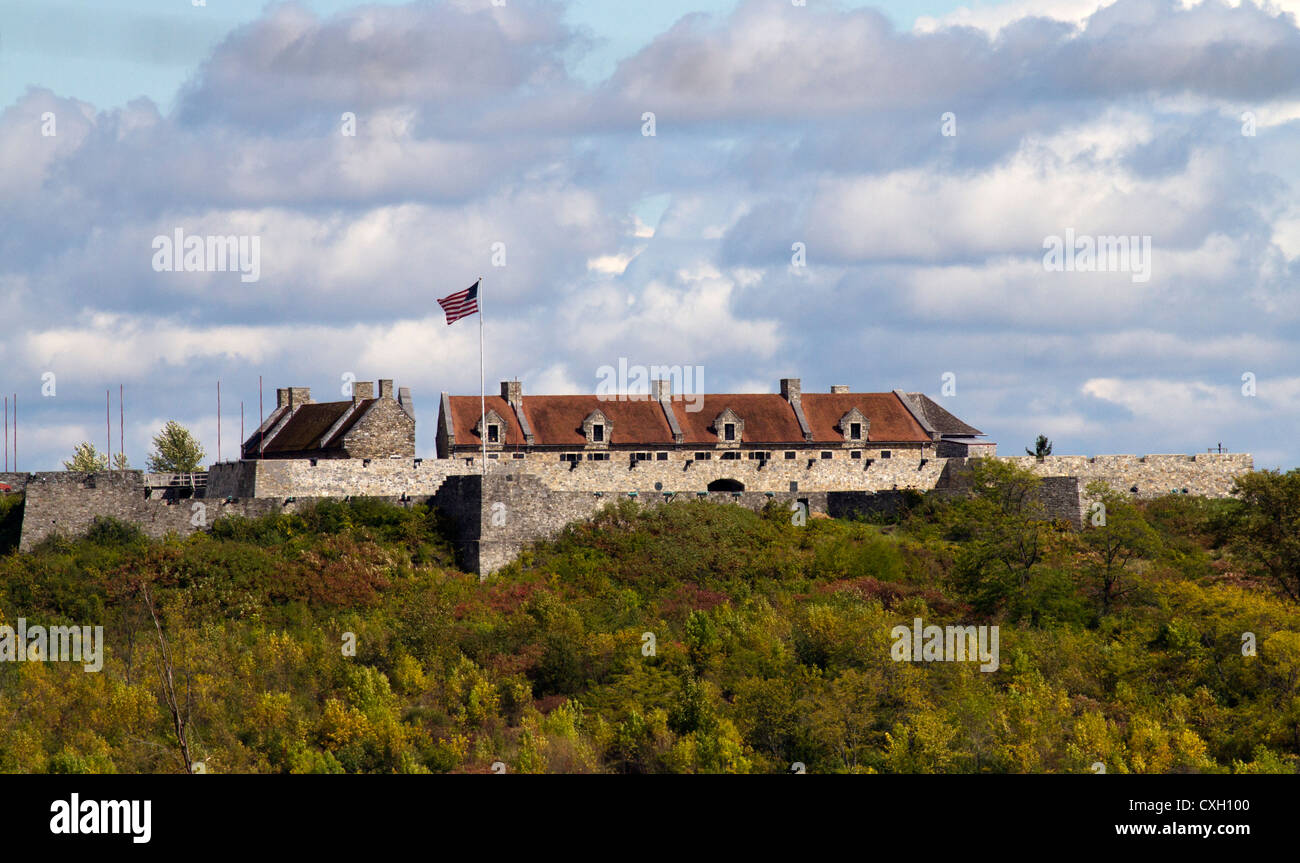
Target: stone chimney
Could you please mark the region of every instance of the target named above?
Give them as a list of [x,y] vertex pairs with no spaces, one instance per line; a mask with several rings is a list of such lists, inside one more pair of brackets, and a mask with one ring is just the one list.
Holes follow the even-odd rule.
[[780,394],[791,406],[805,441],[812,441],[813,437],[812,430],[801,407],[801,381],[797,378],[786,378],[780,380]]
[[833,394],[848,394],[850,390],[849,386],[845,385],[832,385],[829,391]]
[[657,401],[670,401],[672,396],[671,378],[651,381],[651,397]]
[[792,405],[797,406],[801,405],[801,380],[798,378],[785,378],[780,380],[780,395]]
[[311,403],[311,392],[309,387],[291,387],[287,389],[287,406],[294,410],[296,410],[302,406]]
[[277,388],[276,393],[276,408],[278,409],[286,407],[289,405],[289,390],[286,388]]
[[522,381],[501,381],[501,396],[516,412],[520,409],[522,402]]
[[374,384],[369,381],[356,381],[352,383],[353,403],[374,398]]
[[378,381],[379,389],[379,398],[384,399],[394,399],[394,394],[393,379],[381,379]]

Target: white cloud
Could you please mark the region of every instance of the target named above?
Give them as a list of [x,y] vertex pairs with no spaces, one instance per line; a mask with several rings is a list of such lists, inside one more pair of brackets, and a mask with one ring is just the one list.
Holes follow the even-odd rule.
[[[559,6],[458,2],[362,8],[329,19],[283,5],[225,39],[169,114],[145,100],[109,113],[38,89],[0,115],[0,160],[22,168],[0,176],[0,365],[33,407],[25,422],[65,433],[32,438],[47,465],[66,454],[68,428],[93,428],[104,386],[125,379],[138,416],[179,415],[214,432],[207,382],[222,376],[236,399],[256,398],[252,386],[312,385],[330,395],[344,371],[413,388],[425,447],[439,391],[474,392],[478,321],[445,326],[435,299],[485,276],[488,382],[518,375],[529,393],[591,391],[597,366],[614,361],[706,365],[710,387],[770,390],[781,373],[868,387],[933,387],[944,369],[959,372],[962,417],[1013,443],[1044,430],[1077,448],[1165,449],[1225,433],[1267,452],[1295,452],[1290,384],[1270,377],[1294,356],[1300,223],[1290,202],[1300,174],[1289,155],[1300,143],[1300,29],[1273,10],[1206,3],[1189,10],[1158,0],[1016,2],[967,10],[898,34],[878,12],[745,0],[732,15],[684,19],[595,88],[578,85],[565,72],[581,37],[567,29]],[[226,274],[153,273],[149,239],[178,227],[196,234],[257,234],[262,240],[262,280],[249,286]],[[1153,281],[1136,286],[1127,273],[1045,273],[1043,238],[1064,233],[1153,235]],[[45,369],[61,374],[58,404],[29,400]],[[1242,370],[1260,374],[1260,398],[1245,405],[1231,395]],[[36,135],[42,110],[58,112],[58,138]],[[958,112],[959,137],[940,137],[938,115]],[[1241,111],[1257,112],[1259,137],[1239,135]],[[809,267],[791,271],[791,243],[806,242]],[[641,111],[657,111],[658,137],[640,136]],[[357,137],[340,135],[341,111],[357,113]],[[491,265],[495,242],[505,243],[508,266]],[[1030,12],[1078,27],[1023,20]]]

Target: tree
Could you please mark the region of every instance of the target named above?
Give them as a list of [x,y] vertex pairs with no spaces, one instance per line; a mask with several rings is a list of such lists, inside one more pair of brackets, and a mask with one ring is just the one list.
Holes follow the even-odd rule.
[[1039,434],[1036,439],[1034,451],[1032,451],[1026,448],[1026,454],[1041,458],[1052,454],[1052,443],[1045,435]]
[[1094,481],[1086,487],[1087,497],[1094,502],[1085,518],[1080,540],[1086,554],[1084,573],[1093,582],[1101,602],[1103,614],[1109,614],[1113,602],[1133,589],[1122,582],[1132,559],[1151,555],[1159,546],[1159,537],[1129,498],[1103,482]]
[[1271,577],[1290,599],[1300,601],[1300,469],[1294,469],[1284,474],[1276,470],[1256,471],[1237,477],[1234,483],[1234,492],[1242,501],[1244,510],[1234,530],[1234,547],[1239,556],[1253,564],[1256,569]]
[[139,583],[139,591],[142,602],[154,624],[158,642],[159,676],[165,703],[172,720],[178,754],[184,770],[188,774],[194,773],[194,761],[191,755],[190,738],[190,721],[193,714],[193,694],[190,675],[186,672],[183,699],[176,686],[176,670],[169,642],[162,628],[147,582],[142,579]]
[[73,458],[63,462],[64,468],[69,471],[92,473],[107,470],[109,465],[108,455],[99,453],[91,442],[81,442],[74,450]]
[[206,455],[204,449],[190,431],[174,421],[168,421],[166,425],[153,439],[153,450],[149,456],[147,463],[150,471],[158,472],[189,473],[203,471],[202,462]]
[[123,471],[130,470],[130,465],[129,460],[124,453],[119,452],[112,457],[113,469]]
[[1042,481],[1037,475],[1012,463],[993,458],[976,458],[970,460],[970,480],[974,497],[960,507],[966,531],[970,538],[958,555],[956,576],[979,611],[990,612],[1012,599],[1023,596],[1047,549],[1049,524],[1046,510],[1038,493]]

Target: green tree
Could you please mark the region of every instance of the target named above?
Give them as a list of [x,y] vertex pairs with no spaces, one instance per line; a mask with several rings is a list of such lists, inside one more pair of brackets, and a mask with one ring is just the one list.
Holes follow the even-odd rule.
[[120,471],[130,470],[130,465],[129,460],[124,453],[119,452],[113,456],[112,462],[114,470],[122,470]]
[[147,464],[150,471],[157,472],[190,473],[204,470],[202,463],[206,454],[201,445],[189,430],[174,421],[168,421],[164,428],[153,438],[153,450],[148,457]]
[[1037,475],[1010,462],[992,458],[977,458],[970,461],[970,478],[974,497],[960,508],[971,539],[958,555],[956,575],[980,611],[991,612],[1014,597],[1023,598],[1033,575],[1046,553],[1048,524],[1046,511],[1037,493],[1042,482]]
[[1159,548],[1159,537],[1127,495],[1116,491],[1104,482],[1094,481],[1086,487],[1086,495],[1093,503],[1086,516],[1080,540],[1086,555],[1083,568],[1084,576],[1091,581],[1102,606],[1102,614],[1108,614],[1113,603],[1133,588],[1123,583],[1128,567],[1133,560],[1153,554]]
[[93,444],[89,442],[82,442],[75,447],[72,459],[63,462],[64,468],[69,471],[86,472],[95,472],[107,470],[109,465],[109,456],[99,453]]
[[1026,447],[1026,454],[1041,458],[1050,455],[1052,451],[1052,443],[1045,435],[1039,434],[1036,439],[1033,452]]
[[1237,554],[1272,579],[1290,599],[1300,601],[1300,469],[1294,469],[1284,474],[1276,470],[1254,471],[1235,479],[1234,492],[1242,501],[1244,509],[1234,531],[1233,544]]

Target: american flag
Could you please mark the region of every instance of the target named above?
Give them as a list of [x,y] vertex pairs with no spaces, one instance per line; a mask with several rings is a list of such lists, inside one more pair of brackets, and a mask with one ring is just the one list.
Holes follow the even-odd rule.
[[465,290],[457,292],[438,300],[446,315],[448,326],[461,318],[474,314],[478,312],[478,292],[480,283],[476,282],[473,286]]

